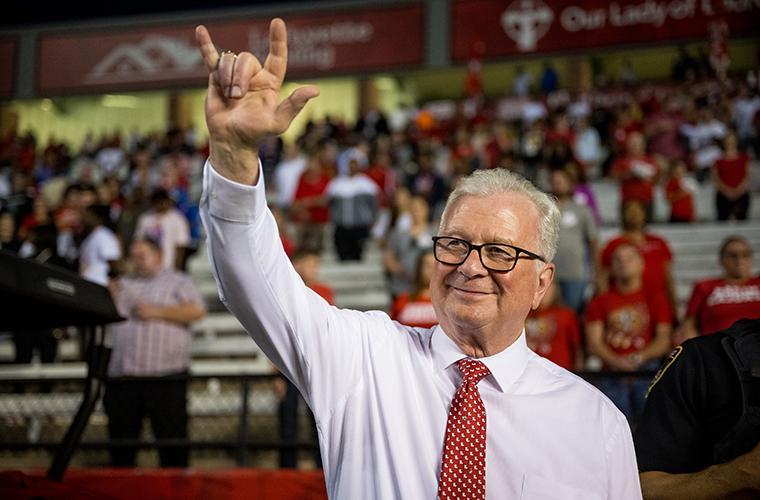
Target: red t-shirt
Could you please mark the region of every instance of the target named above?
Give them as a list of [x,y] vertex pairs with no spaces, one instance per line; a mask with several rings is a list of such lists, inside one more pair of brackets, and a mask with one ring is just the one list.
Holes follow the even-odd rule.
[[618,236],[609,241],[602,252],[601,261],[603,268],[610,269],[613,254],[616,248],[623,244],[632,244],[639,248],[643,256],[644,262],[644,270],[642,280],[645,288],[660,293],[667,294],[666,278],[665,269],[667,264],[671,262],[673,256],[668,244],[663,238],[652,234],[645,234],[645,241],[643,245],[639,245],[632,241],[625,235]]
[[574,354],[581,343],[581,337],[576,314],[571,308],[560,306],[553,306],[547,309],[531,311],[525,323],[525,328],[527,344],[533,351],[558,365],[570,370],[574,369]]
[[687,308],[686,315],[695,317],[698,331],[702,334],[710,334],[730,327],[735,321],[745,318],[760,318],[760,276],[751,278],[742,284],[730,284],[723,278],[703,280],[695,284]]
[[413,300],[408,294],[400,294],[396,299],[392,306],[391,317],[395,320],[405,325],[414,327],[431,328],[437,324],[438,322],[430,297],[424,296]]
[[[656,162],[650,156],[636,157],[625,156],[617,160],[613,165],[611,171],[613,175],[626,177],[621,180],[621,195],[623,203],[633,200],[641,201],[650,204],[653,202],[655,185],[654,180],[659,172],[659,168]],[[629,177],[628,175],[633,173],[635,176]]]
[[684,189],[679,179],[672,178],[667,182],[665,190],[669,200],[671,196],[679,196],[679,198],[671,201],[671,217],[681,221],[692,221],[694,218],[694,204],[693,195],[688,191]]
[[313,283],[307,286],[310,288],[328,302],[329,304],[334,305],[334,294],[333,290],[330,286],[320,283]]
[[745,153],[741,153],[736,158],[730,159],[721,158],[715,161],[715,166],[716,172],[720,180],[729,187],[736,188],[746,176],[749,168],[749,158]]
[[[323,174],[314,180],[303,173],[300,178],[294,196],[294,200],[300,200],[322,196],[325,192],[330,179],[329,175]],[[327,206],[314,206],[308,208],[309,222],[322,224],[328,221],[329,214]]]
[[379,189],[379,196],[378,200],[381,207],[385,207],[389,206],[391,196],[396,184],[396,180],[393,169],[377,165],[373,165],[365,170],[364,174],[374,181]]
[[653,340],[656,324],[671,324],[672,318],[668,302],[664,295],[646,292],[642,287],[639,291],[625,295],[614,289],[596,296],[589,302],[586,312],[586,324],[601,321],[604,325],[605,340],[608,346],[619,355],[624,355],[641,351]]

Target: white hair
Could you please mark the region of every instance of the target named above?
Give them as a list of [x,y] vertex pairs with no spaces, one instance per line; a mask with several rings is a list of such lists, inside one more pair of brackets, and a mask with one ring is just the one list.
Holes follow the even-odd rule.
[[505,169],[497,168],[486,170],[479,170],[459,180],[448,198],[441,217],[440,228],[444,225],[451,207],[462,197],[468,195],[483,197],[511,192],[521,194],[525,196],[532,201],[539,214],[539,233],[538,244],[540,248],[538,252],[545,258],[547,263],[552,261],[556,253],[559,236],[559,228],[560,212],[555,198],[540,190],[532,183],[523,177]]

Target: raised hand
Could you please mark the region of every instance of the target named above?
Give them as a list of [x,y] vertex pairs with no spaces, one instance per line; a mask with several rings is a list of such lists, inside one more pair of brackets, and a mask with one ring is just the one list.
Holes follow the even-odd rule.
[[287,68],[287,35],[284,21],[276,18],[270,23],[270,52],[262,66],[255,56],[249,52],[234,53],[230,52],[219,53],[204,25],[196,28],[196,40],[209,72],[209,79],[205,110],[210,139],[210,160],[216,171],[229,179],[246,184],[255,184],[258,179],[258,144],[264,136],[283,133],[308,101],[319,94],[319,90],[313,86],[299,87],[286,100],[280,101],[279,93]]

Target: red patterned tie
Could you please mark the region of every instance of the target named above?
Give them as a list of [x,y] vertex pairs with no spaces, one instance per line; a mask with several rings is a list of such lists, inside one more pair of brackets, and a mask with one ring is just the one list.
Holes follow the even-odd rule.
[[453,398],[448,417],[438,494],[439,500],[469,499],[485,499],[486,412],[477,387],[478,382],[491,372],[482,362],[470,359],[461,359],[456,363],[463,376],[463,382]]

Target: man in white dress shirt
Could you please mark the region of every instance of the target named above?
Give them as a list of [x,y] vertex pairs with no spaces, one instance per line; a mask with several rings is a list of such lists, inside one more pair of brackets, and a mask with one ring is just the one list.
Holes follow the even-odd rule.
[[267,209],[256,144],[265,136],[284,132],[298,112],[319,92],[314,86],[301,87],[280,103],[279,93],[287,65],[287,40],[284,22],[276,18],[270,26],[270,52],[263,64],[248,52],[219,54],[205,27],[197,27],[196,38],[210,74],[206,107],[211,153],[203,175],[202,217],[208,236],[209,256],[221,298],[277,367],[297,386],[316,415],[328,493],[334,499],[518,498],[599,499],[638,499],[641,495],[630,429],[623,415],[594,387],[528,350],[523,329],[528,311],[538,306],[553,277],[558,217],[557,205],[527,182],[500,169],[468,179],[450,198],[439,232],[431,294],[440,325],[430,330],[411,328],[395,323],[383,312],[362,312],[333,308],[303,284],[284,253],[273,216]]

